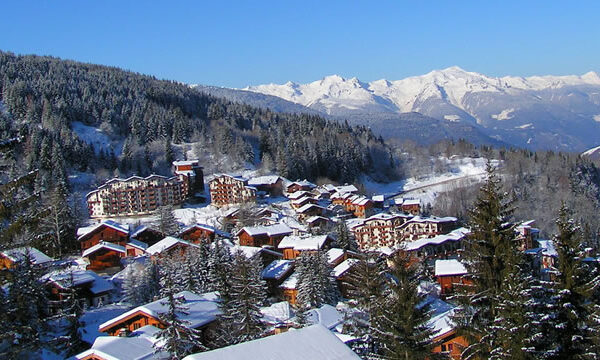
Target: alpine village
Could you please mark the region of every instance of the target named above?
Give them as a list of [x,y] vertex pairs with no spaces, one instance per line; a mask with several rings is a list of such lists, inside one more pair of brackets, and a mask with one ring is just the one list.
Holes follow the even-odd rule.
[[393,142],[364,126],[308,113],[278,111],[210,94],[199,88],[115,68],[48,57],[0,52],[0,357],[6,359],[132,360],[137,359],[275,359],[279,360],[400,359],[596,359],[600,358],[600,172],[594,159],[575,152],[528,149],[493,143],[447,138],[424,143],[412,138]]

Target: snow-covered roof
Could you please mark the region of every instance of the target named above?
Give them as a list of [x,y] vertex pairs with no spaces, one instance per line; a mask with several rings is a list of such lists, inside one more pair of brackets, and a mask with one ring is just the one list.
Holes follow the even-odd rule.
[[95,252],[102,249],[107,249],[112,250],[117,252],[126,253],[126,251],[125,247],[117,244],[106,242],[101,242],[87,249],[83,252],[82,257],[86,257]]
[[303,180],[297,180],[287,186],[289,186],[294,184],[297,185],[304,187],[315,188],[316,186],[315,184],[305,179]]
[[438,217],[434,216],[426,217],[419,216],[415,216],[406,222],[409,223],[422,223],[426,222],[433,223],[439,223],[456,222],[458,218],[452,217]]
[[326,254],[328,259],[328,263],[331,264],[332,264],[338,259],[343,256],[345,252],[343,249],[337,248],[332,248],[328,250]]
[[89,289],[93,294],[103,293],[114,289],[113,284],[90,270],[78,270],[70,271],[58,270],[45,275],[42,279],[48,281],[52,282],[64,289],[80,286],[91,282]]
[[280,286],[280,288],[287,289],[296,289],[297,284],[298,280],[298,277],[296,272],[295,272],[285,280]]
[[230,248],[230,253],[234,254],[237,250],[243,253],[247,258],[251,258],[255,256],[260,253],[265,252],[270,254],[273,255],[281,257],[282,255],[281,253],[262,247],[247,246],[235,245],[231,245]]
[[333,189],[339,193],[353,193],[358,191],[358,189],[353,185],[351,184],[349,185],[345,184],[347,185],[337,186]]
[[296,210],[297,213],[301,214],[311,209],[316,208],[320,209],[322,211],[326,209],[318,205],[312,204],[309,203],[309,204],[304,205]]
[[129,234],[129,230],[128,226],[120,224],[114,221],[110,220],[105,220],[95,225],[81,228],[77,230],[78,240],[104,226],[111,228],[115,230],[123,233],[127,235]]
[[125,245],[128,245],[139,249],[144,251],[148,248],[148,244],[144,242],[134,239],[130,239],[128,243]]
[[286,197],[291,200],[296,200],[307,196],[309,197],[313,195],[309,192],[305,191],[296,191],[298,192],[289,193]]
[[377,202],[383,202],[385,198],[385,195],[373,195],[372,197],[372,201]]
[[558,253],[555,248],[554,242],[551,240],[537,240],[539,244],[540,248],[542,248],[542,255],[546,256],[557,257],[558,257]]
[[284,276],[292,269],[294,265],[293,261],[289,260],[275,260],[269,264],[263,269],[262,274],[262,278],[267,279],[274,279],[279,280]]
[[200,229],[215,233],[217,235],[229,238],[231,237],[231,234],[227,232],[221,230],[209,225],[203,224],[194,224],[185,228],[177,234],[181,235],[191,230],[198,229]]
[[164,351],[155,353],[154,343],[149,339],[145,337],[129,337],[107,336],[101,336],[96,338],[91,348],[75,356],[74,359],[99,358],[109,360],[122,360],[169,359],[171,355]]
[[338,265],[334,268],[332,273],[335,278],[337,278],[341,276],[345,273],[354,265],[360,261],[357,259],[349,258],[344,261]]
[[217,173],[219,174],[213,174],[213,179],[209,181],[213,181],[221,177],[228,177],[239,181],[246,182],[248,181],[248,179],[242,176],[229,174],[221,173]]
[[270,236],[290,234],[294,231],[285,224],[278,223],[280,224],[267,225],[261,226],[251,226],[245,227],[238,231],[237,235],[238,235],[245,231],[247,233],[252,236],[262,235],[266,235]]
[[318,250],[322,248],[328,239],[332,239],[328,235],[300,236],[291,235],[283,238],[278,246],[279,249],[292,248],[299,251]]
[[435,276],[443,276],[458,275],[462,275],[467,274],[467,270],[463,264],[459,261],[455,259],[451,259],[447,260],[435,260]]
[[178,244],[181,244],[187,246],[196,246],[189,242],[172,236],[168,236],[151,246],[146,249],[146,252],[151,255],[155,255],[163,252],[164,251],[169,249]]
[[41,264],[53,261],[54,260],[39,250],[35,248],[31,247],[20,247],[1,251],[0,253],[7,258],[14,262],[21,261],[27,254],[31,259],[33,264]]
[[283,323],[288,321],[296,315],[288,301],[283,301],[271,305],[271,306],[261,308],[260,310],[263,316],[261,321],[271,324]]
[[418,199],[405,199],[402,203],[403,206],[407,206],[420,205],[420,200]]
[[275,175],[265,175],[267,176],[262,176],[250,178],[248,181],[248,185],[254,186],[267,185],[272,185],[276,183],[281,179],[279,176]]
[[291,201],[291,204],[295,206],[300,206],[305,203],[311,201],[315,201],[316,203],[316,200],[311,197],[304,197],[296,199],[295,199]]
[[[191,328],[197,328],[215,320],[217,315],[221,313],[218,306],[218,295],[214,292],[201,294],[199,295],[186,290],[173,295],[177,298],[183,300],[182,306],[186,308],[185,314],[182,312],[178,313],[178,318],[185,322],[185,326]],[[138,312],[142,312],[154,318],[158,319],[160,315],[167,312],[169,306],[166,297],[155,301],[135,308],[99,325],[100,332],[108,328],[117,324],[121,321]]]
[[307,222],[305,223],[311,224],[315,222],[315,221],[322,220],[329,221],[329,219],[325,217],[321,216],[312,216],[304,220]]
[[358,196],[360,197],[355,198],[352,200],[352,204],[360,206],[363,206],[367,204],[372,201],[370,199],[363,196]]
[[331,360],[341,360],[360,359],[356,354],[330,331],[321,325],[316,324],[304,328],[262,338],[214,350],[187,356],[183,360],[231,360],[235,359],[288,360],[304,360],[308,359]]
[[320,308],[312,309],[307,312],[307,322],[313,324],[320,324],[328,329],[332,329],[340,324],[344,321],[344,315],[338,311],[335,307],[328,304],[323,304]]
[[463,228],[456,229],[451,232],[447,234],[438,235],[432,238],[424,238],[413,241],[404,242],[401,246],[407,251],[412,251],[417,250],[425,246],[430,245],[439,245],[448,241],[459,241],[465,238],[466,235],[470,233],[469,229],[462,227]]
[[173,164],[175,166],[192,166],[196,165],[196,167],[199,163],[199,160],[181,160],[179,161],[174,161]]

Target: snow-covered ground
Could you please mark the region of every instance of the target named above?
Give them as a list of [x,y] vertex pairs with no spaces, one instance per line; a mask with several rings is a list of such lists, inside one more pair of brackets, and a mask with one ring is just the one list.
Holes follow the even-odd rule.
[[[410,178],[390,183],[383,184],[364,179],[363,183],[368,192],[375,194],[384,194],[389,195],[396,194],[411,198],[420,199],[422,204],[433,204],[438,194],[456,187],[462,186],[482,181],[486,175],[485,167],[488,159],[482,158],[440,158],[440,160],[447,164],[450,170],[446,173],[417,178]],[[492,164],[497,166],[498,162],[494,160]]]
[[107,321],[124,313],[130,309],[132,305],[126,304],[110,304],[95,308],[91,308],[85,311],[81,318],[84,323],[84,327],[81,331],[82,339],[88,343],[92,344],[98,336],[105,336],[106,334],[99,332],[99,325]]
[[123,145],[123,141],[111,141],[110,137],[98,128],[91,126],[86,125],[80,122],[75,121],[71,123],[72,129],[77,135],[81,140],[89,144],[93,145],[95,150],[98,151],[102,150],[106,151],[113,150],[118,157],[121,153]]

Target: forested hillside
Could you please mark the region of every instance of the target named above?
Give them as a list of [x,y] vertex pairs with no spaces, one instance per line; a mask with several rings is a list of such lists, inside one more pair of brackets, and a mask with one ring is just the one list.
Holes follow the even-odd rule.
[[[47,182],[51,175],[64,177],[71,170],[99,172],[106,177],[116,175],[166,173],[170,162],[177,154],[172,145],[197,142],[196,152],[208,153],[217,158],[222,156],[239,165],[264,163],[268,168],[292,179],[299,177],[313,179],[324,177],[339,181],[352,181],[361,173],[369,173],[381,179],[394,176],[390,154],[382,140],[374,137],[369,129],[326,121],[318,116],[282,114],[220,99],[198,92],[183,84],[161,80],[115,68],[37,56],[19,56],[0,51],[0,140],[20,135],[24,137],[17,167],[10,172],[40,168],[42,182]],[[76,128],[90,129],[107,138],[108,144],[94,147],[81,139]]]

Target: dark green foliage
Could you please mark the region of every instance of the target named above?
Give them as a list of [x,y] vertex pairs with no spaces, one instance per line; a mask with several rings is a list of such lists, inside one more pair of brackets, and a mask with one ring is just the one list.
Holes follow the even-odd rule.
[[431,352],[434,344],[431,340],[433,332],[428,325],[430,318],[430,308],[426,301],[426,295],[418,294],[418,287],[423,275],[415,265],[411,265],[407,256],[398,253],[391,260],[386,290],[376,315],[372,320],[373,335],[375,339],[376,351],[383,359],[434,359],[438,357]]
[[[136,172],[140,175],[168,171],[162,162],[150,158],[147,145],[157,141],[172,141],[177,144],[191,141],[193,136],[204,141],[215,154],[223,154],[240,163],[255,162],[253,149],[260,147],[261,159],[267,154],[276,161],[278,173],[289,177],[314,179],[319,176],[327,176],[333,180],[352,181],[362,172],[374,172],[393,177],[393,171],[384,166],[372,167],[371,155],[389,152],[382,141],[374,138],[367,127],[352,128],[311,115],[298,114],[281,114],[215,98],[182,84],[124,71],[114,68],[36,56],[16,56],[10,53],[0,52],[0,99],[14,119],[2,119],[1,127],[23,121],[30,138],[37,137],[27,155],[29,165],[49,172],[52,167],[52,150],[55,143],[61,146],[66,165],[82,170],[101,167],[111,171],[118,167],[113,151],[102,151],[80,141],[71,129],[74,121],[98,128],[114,139],[130,139],[118,166],[122,172]],[[168,164],[172,155],[165,145],[160,156]],[[280,157],[285,153],[290,157],[289,162]]]
[[345,250],[350,250],[354,251],[358,248],[355,240],[353,236],[348,229],[346,222],[344,220],[340,220],[336,226],[336,241],[337,247],[341,248]]
[[158,211],[158,230],[164,234],[170,236],[174,236],[179,232],[180,228],[173,211],[174,210],[172,206],[162,206]]
[[328,264],[326,252],[318,251],[316,252],[303,252],[296,260],[296,270],[298,279],[297,286],[298,291],[297,298],[300,307],[306,310],[313,308],[317,308],[325,304],[335,304],[338,297],[337,286],[331,274],[331,269]]
[[220,327],[219,335],[217,341],[220,346],[225,346],[256,339],[264,335],[265,328],[261,321],[262,315],[260,311],[260,306],[263,306],[266,299],[266,285],[264,281],[261,277],[261,266],[260,259],[256,257],[248,259],[244,253],[238,250],[233,256],[233,260],[232,271],[230,276],[228,296],[222,299],[220,306],[222,313],[219,317]]

